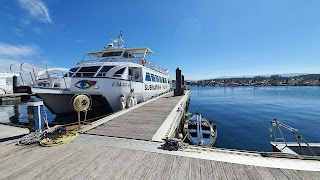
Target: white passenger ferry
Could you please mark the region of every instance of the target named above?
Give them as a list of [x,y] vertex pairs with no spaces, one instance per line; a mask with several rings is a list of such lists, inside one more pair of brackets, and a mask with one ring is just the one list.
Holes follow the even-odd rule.
[[[131,106],[167,92],[171,90],[171,82],[168,70],[160,69],[155,66],[151,66],[151,60],[150,58],[153,53],[149,48],[127,48],[123,46],[121,42],[123,42],[121,32],[117,39],[112,39],[113,42],[109,44],[102,51],[86,53],[86,56],[65,74],[64,77],[52,79],[53,77],[37,79],[35,85],[32,90],[37,96],[41,98],[48,109],[53,113],[58,115],[66,113],[73,112],[70,103],[74,95],[83,93],[88,94],[92,97],[92,107],[104,107],[106,112],[115,112]],[[45,75],[50,73],[41,73]]]

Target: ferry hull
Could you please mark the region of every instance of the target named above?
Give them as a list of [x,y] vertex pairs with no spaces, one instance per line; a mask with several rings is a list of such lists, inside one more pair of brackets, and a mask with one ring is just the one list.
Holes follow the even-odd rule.
[[[75,113],[71,106],[72,97],[75,95],[71,94],[37,94],[38,97],[42,99],[47,108],[54,114],[61,116],[61,115]],[[101,96],[97,95],[98,96],[93,95],[92,97],[91,95],[92,101],[92,109],[99,109],[103,108],[103,111],[107,114],[113,112],[113,111],[104,97],[100,95]]]
[[[108,114],[114,112],[122,110],[124,108],[119,98],[123,95],[126,99],[127,102],[129,98],[132,95],[129,90],[125,91],[121,91],[120,89],[116,91],[106,91],[101,93],[89,91],[72,91],[60,89],[36,88],[31,89],[38,97],[42,99],[46,107],[54,114],[61,116],[61,115],[75,113],[71,106],[72,97],[76,94],[80,94],[84,93],[90,95],[92,99],[92,105],[90,109],[95,110],[99,109],[99,111],[103,111],[104,114]],[[144,100],[147,100],[151,98],[161,94],[170,91],[168,90],[161,92],[149,92],[144,94],[141,92],[134,92],[134,96],[137,100],[138,104],[139,103]]]

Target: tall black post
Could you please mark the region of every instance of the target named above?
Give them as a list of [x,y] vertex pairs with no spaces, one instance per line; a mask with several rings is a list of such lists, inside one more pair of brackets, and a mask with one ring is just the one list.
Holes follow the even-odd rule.
[[175,96],[180,96],[182,94],[181,91],[181,71],[178,67],[176,70],[176,83]]
[[17,92],[17,83],[18,85],[17,80],[17,76],[14,75],[13,78],[13,82],[12,80],[13,84],[12,82],[13,89],[13,93]]
[[184,75],[181,76],[181,80],[182,82],[181,81],[183,87],[185,84],[184,79]]

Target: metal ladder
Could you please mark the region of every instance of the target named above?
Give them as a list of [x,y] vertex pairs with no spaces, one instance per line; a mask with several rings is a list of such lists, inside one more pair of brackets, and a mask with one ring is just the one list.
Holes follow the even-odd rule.
[[[285,139],[281,129],[280,127],[282,127],[292,132],[296,142],[297,142],[303,153],[306,154],[303,148],[303,146],[301,146],[301,143],[305,143],[310,151],[313,155],[313,156],[317,156],[316,155],[312,149],[306,141],[298,130],[281,122],[274,119],[275,120],[271,121],[270,129],[269,129],[273,134],[275,141],[276,145],[278,145],[279,140],[283,140],[281,141],[285,143],[285,147],[283,149],[286,147],[287,147],[287,143]],[[282,137],[277,137],[276,135],[275,128],[273,127],[277,127],[279,132],[281,136]]]

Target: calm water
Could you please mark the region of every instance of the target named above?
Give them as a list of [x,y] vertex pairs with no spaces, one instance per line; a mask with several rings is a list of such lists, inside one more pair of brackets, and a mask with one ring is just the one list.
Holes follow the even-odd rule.
[[[206,87],[188,86],[191,90],[191,102],[188,110],[193,113],[197,111],[217,124],[218,132],[217,147],[238,149],[262,151],[271,151],[271,147],[268,142],[271,140],[269,128],[271,120],[275,118],[282,122],[299,130],[299,131],[308,142],[320,142],[320,87]],[[293,135],[287,132],[285,135],[286,139],[293,140]]]
[[[300,132],[308,142],[320,142],[320,87],[226,87],[206,87],[188,86],[191,90],[191,101],[189,111],[193,113],[197,111],[218,125],[218,138],[216,144],[217,147],[237,149],[263,151],[271,151],[269,126],[271,121],[275,118],[299,130]],[[0,122],[9,123],[28,123],[26,107],[26,103],[18,103],[16,104],[0,105]],[[69,117],[57,118],[47,111],[49,120],[58,123],[62,121],[76,121],[76,117]],[[292,140],[292,135],[286,132],[286,136],[288,140]]]

